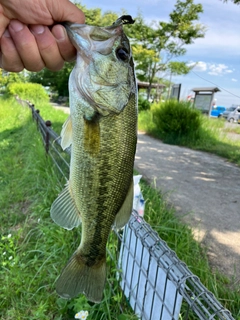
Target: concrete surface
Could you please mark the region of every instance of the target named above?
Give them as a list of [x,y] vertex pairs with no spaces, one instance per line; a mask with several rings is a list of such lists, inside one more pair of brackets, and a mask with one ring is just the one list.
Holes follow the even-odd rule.
[[160,141],[139,132],[137,150],[135,161],[135,168],[150,182],[155,181],[157,188],[164,192],[168,202],[173,205],[183,221],[190,225],[194,231],[196,239],[207,246],[209,259],[212,266],[230,278],[232,283],[240,284],[240,167],[230,163],[226,160],[217,156],[208,153],[196,151],[182,147],[164,144]]

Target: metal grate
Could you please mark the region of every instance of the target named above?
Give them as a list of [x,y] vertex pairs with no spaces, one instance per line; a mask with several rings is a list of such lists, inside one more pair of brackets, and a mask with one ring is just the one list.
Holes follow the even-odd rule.
[[[135,212],[133,212],[129,222],[122,231],[115,230],[119,243],[120,249],[116,276],[119,280],[119,283],[126,298],[137,316],[142,320],[178,320],[197,319],[234,320],[229,311],[225,309],[215,297],[188,268],[176,255],[149,225]],[[29,102],[19,101],[23,105],[28,104],[32,111],[33,117],[36,121],[43,140],[46,152],[51,158],[55,166],[61,177],[67,179],[69,170],[70,149],[63,152],[60,146],[61,139],[51,128],[50,123],[44,122],[40,115]]]

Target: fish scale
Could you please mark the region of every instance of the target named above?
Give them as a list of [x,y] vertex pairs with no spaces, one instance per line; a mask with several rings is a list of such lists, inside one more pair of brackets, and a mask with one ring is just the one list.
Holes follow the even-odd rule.
[[129,42],[122,29],[122,24],[128,20],[119,18],[112,26],[104,28],[73,24],[67,26],[68,33],[78,52],[77,62],[70,76],[69,82],[70,102],[70,116],[64,125],[62,131],[62,147],[67,149],[71,144],[71,156],[69,180],[65,188],[51,206],[51,217],[59,225],[69,230],[82,224],[81,241],[79,246],[62,272],[56,283],[57,293],[64,298],[72,298],[83,292],[89,300],[97,303],[101,301],[106,279],[106,244],[113,225],[120,229],[126,224],[132,211],[133,195],[133,169],[137,138],[137,91],[132,57]]

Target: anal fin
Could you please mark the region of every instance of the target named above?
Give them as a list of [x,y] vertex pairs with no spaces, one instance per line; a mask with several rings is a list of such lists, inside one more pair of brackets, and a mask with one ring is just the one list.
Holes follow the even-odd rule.
[[133,198],[134,192],[133,185],[133,181],[132,181],[128,191],[127,195],[123,204],[116,216],[115,221],[115,227],[118,228],[118,229],[123,227],[128,221],[131,215],[133,204]]
[[81,216],[76,206],[73,198],[71,194],[69,183],[68,182],[66,186],[63,190],[59,195],[58,197],[53,203],[51,207],[50,213],[51,217],[55,223],[64,228],[70,230],[80,225],[81,221]]

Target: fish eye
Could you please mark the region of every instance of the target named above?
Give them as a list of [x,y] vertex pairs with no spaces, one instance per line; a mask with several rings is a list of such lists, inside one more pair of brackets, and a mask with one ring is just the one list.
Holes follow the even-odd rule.
[[129,53],[126,49],[122,48],[118,48],[116,51],[116,55],[119,60],[124,61],[128,61],[129,57]]

